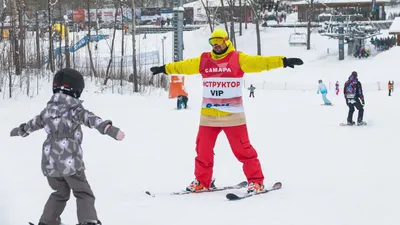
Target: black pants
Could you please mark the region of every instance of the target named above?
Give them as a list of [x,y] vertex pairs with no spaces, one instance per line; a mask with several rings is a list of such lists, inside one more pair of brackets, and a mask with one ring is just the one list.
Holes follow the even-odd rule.
[[391,94],[392,90],[390,88],[389,90],[389,96],[391,96]]
[[183,106],[186,110],[187,108],[187,104],[188,100],[186,99],[187,100],[183,99],[182,103],[183,101]]
[[250,93],[249,97],[253,97],[254,99],[254,92],[250,92]]
[[353,115],[356,107],[358,111],[358,117],[357,122],[362,122],[363,120],[364,109],[359,99],[358,98],[356,99],[346,99],[347,106],[349,107],[348,117],[347,120],[348,122],[352,122],[353,120]]

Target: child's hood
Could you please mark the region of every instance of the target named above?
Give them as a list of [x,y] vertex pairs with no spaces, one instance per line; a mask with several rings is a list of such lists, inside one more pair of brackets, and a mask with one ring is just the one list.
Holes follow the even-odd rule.
[[82,101],[65,94],[61,93],[55,93],[48,102],[47,105],[47,112],[56,117],[61,116],[67,112],[71,109],[75,108],[81,105]]

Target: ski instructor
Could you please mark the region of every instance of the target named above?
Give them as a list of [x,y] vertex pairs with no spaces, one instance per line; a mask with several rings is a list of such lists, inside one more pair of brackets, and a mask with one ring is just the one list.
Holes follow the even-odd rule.
[[202,191],[213,186],[212,178],[214,162],[214,149],[217,137],[222,130],[227,137],[234,155],[243,165],[243,170],[248,182],[248,192],[258,192],[264,189],[263,181],[264,177],[257,153],[251,144],[248,135],[242,98],[243,80],[244,73],[260,72],[283,67],[289,67],[294,68],[295,65],[302,65],[303,61],[298,58],[288,58],[281,56],[251,56],[235,50],[232,43],[229,39],[226,30],[216,28],[209,39],[209,43],[212,47],[212,51],[202,53],[200,57],[187,59],[179,62],[174,62],[158,67],[153,67],[150,69],[154,75],[161,73],[170,74],[181,74],[186,75],[201,74],[203,79],[203,96],[199,130],[196,141],[195,175],[195,179],[185,190],[194,192]]

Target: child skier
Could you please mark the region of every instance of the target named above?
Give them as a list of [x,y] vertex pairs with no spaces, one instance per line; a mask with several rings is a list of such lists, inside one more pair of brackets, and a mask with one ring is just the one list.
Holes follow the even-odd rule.
[[337,81],[335,85],[336,95],[338,95],[340,91],[339,86],[339,82]]
[[325,85],[322,81],[323,80],[320,80],[318,81],[319,85],[318,89],[317,94],[321,93],[323,101],[324,101],[324,105],[332,105],[332,103],[328,100],[326,96],[327,94],[327,89]]
[[391,94],[393,90],[393,85],[390,80],[388,83],[388,92],[389,90],[388,96],[391,96]]
[[125,135],[120,129],[112,125],[110,120],[103,121],[102,119],[84,108],[79,98],[85,86],[83,77],[78,71],[67,68],[61,70],[56,73],[53,81],[53,95],[42,112],[31,120],[13,129],[10,134],[12,136],[19,136],[26,137],[31,133],[40,129],[44,128],[47,134],[47,138],[44,142],[43,146],[42,161],[42,172],[47,178],[50,187],[55,191],[50,196],[44,208],[43,214],[40,219],[39,225],[60,225],[60,217],[70,196],[71,188],[77,200],[77,212],[79,225],[100,225],[101,223],[98,219],[94,204],[95,198],[91,188],[86,178],[84,162],[82,158],[82,133],[81,124],[91,128],[95,128],[102,134],[106,134],[117,140],[123,140]]

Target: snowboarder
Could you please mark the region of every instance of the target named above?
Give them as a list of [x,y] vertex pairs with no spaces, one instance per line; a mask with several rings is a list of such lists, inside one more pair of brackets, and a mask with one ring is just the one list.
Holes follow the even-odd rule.
[[328,92],[327,93],[327,89],[325,85],[322,81],[323,80],[320,80],[318,81],[319,85],[318,89],[317,94],[321,93],[323,101],[324,101],[324,105],[332,105],[332,103],[328,100],[326,96]]
[[365,122],[363,121],[364,109],[365,102],[361,83],[358,79],[358,75],[356,71],[353,71],[344,85],[344,96],[349,109],[347,120],[347,124],[350,125],[354,125],[355,123],[353,120],[353,114],[355,110],[356,107],[358,111],[358,115],[357,124],[360,125],[365,125]]
[[248,192],[251,193],[262,191],[264,187],[263,183],[264,177],[257,153],[251,144],[248,135],[242,97],[243,79],[244,73],[258,72],[285,67],[289,67],[294,68],[295,65],[302,65],[303,61],[298,58],[287,58],[283,56],[251,56],[241,52],[236,51],[225,30],[216,28],[209,39],[209,43],[212,47],[212,51],[202,53],[200,57],[192,58],[178,62],[174,62],[158,67],[152,67],[153,76],[160,73],[171,74],[182,74],[186,75],[201,74],[203,79],[203,97],[199,129],[196,141],[195,176],[195,180],[187,187],[187,191],[194,192],[205,189],[209,189],[212,185],[212,178],[214,162],[214,147],[218,136],[221,131],[224,131],[227,137],[234,155],[243,165],[243,170],[248,182]]
[[253,85],[249,85],[251,86],[247,89],[251,91],[250,92],[249,97],[253,97],[254,99],[254,90],[256,89]]
[[393,90],[393,85],[390,80],[388,83],[388,93],[389,91],[388,96],[391,96],[391,94]]
[[182,105],[184,109],[188,109],[187,108],[188,97],[184,95],[179,95],[177,98],[177,108],[178,110],[182,109]]
[[33,132],[43,128],[47,134],[47,138],[43,144],[42,163],[42,172],[47,178],[49,186],[55,191],[50,196],[44,208],[43,213],[40,219],[39,225],[58,225],[60,222],[60,217],[63,212],[70,195],[71,188],[74,195],[77,199],[77,212],[79,225],[100,225],[95,207],[95,197],[85,175],[85,166],[82,157],[82,133],[81,124],[91,128],[96,128],[101,134],[110,136],[118,140],[122,140],[125,135],[120,129],[112,125],[110,120],[104,121],[93,113],[85,109],[79,99],[85,86],[83,77],[77,70],[66,68],[57,72],[54,77],[53,84],[53,95],[47,105],[40,113],[31,120],[13,129],[10,134],[12,136],[19,136],[26,137]]
[[339,84],[339,83],[337,80],[335,85],[336,95],[338,95],[340,91]]

